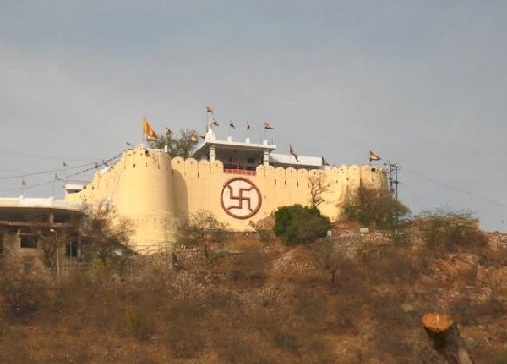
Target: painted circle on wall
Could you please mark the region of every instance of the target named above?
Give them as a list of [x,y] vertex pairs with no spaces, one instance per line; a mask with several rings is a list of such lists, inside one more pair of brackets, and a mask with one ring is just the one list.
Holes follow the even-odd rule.
[[224,185],[221,195],[221,203],[222,207],[227,214],[238,219],[246,219],[256,214],[260,209],[262,201],[259,189],[250,181],[244,178],[234,178],[227,181]]

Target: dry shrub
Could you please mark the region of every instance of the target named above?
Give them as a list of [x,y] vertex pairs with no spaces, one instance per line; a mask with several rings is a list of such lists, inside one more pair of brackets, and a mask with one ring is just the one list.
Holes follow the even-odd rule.
[[125,322],[126,328],[129,334],[135,337],[140,340],[146,340],[150,335],[153,331],[153,325],[147,311],[141,308],[137,307],[127,308],[125,315]]
[[6,314],[9,318],[18,319],[28,319],[30,315],[41,309],[42,306],[49,301],[48,282],[42,279],[32,272],[16,272],[4,266],[1,273],[0,290],[6,310]]
[[491,297],[483,301],[479,301],[466,297],[461,297],[454,301],[452,308],[452,312],[454,312],[458,321],[465,325],[476,325],[482,322],[486,322],[489,320],[496,320],[500,317],[505,317],[507,310],[506,304],[502,300],[495,297]]
[[7,331],[8,326],[7,319],[4,308],[0,306],[0,337],[2,337]]
[[221,362],[228,363],[246,363],[267,364],[276,363],[277,361],[269,357],[268,354],[258,348],[255,338],[251,335],[247,333],[240,333],[242,334],[235,333],[222,338],[222,340],[219,344],[216,339],[214,344],[218,345],[218,351]]
[[427,264],[425,264],[424,257],[412,251],[407,251],[406,249],[395,247],[382,247],[382,249],[377,249],[368,253],[363,261],[363,267],[368,273],[369,278],[373,284],[383,283],[396,284],[411,284],[418,280],[423,272],[427,269]]

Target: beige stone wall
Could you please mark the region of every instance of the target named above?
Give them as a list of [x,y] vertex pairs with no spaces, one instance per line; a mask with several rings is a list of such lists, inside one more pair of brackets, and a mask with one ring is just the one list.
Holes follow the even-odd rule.
[[[195,211],[202,209],[212,212],[218,220],[227,223],[231,229],[243,231],[252,229],[248,222],[255,222],[269,215],[280,206],[297,204],[310,205],[309,177],[321,175],[328,188],[323,195],[324,201],[319,207],[322,213],[334,220],[338,218],[347,193],[353,193],[361,183],[366,186],[378,188],[387,188],[386,174],[380,169],[374,169],[370,166],[342,166],[323,171],[259,166],[254,175],[242,175],[225,173],[221,162],[197,161],[191,158],[184,161],[180,156],[171,160],[165,152],[137,148],[124,152],[120,161],[107,170],[96,174],[94,179],[82,192],[66,197],[70,200],[89,203],[97,208],[104,201],[110,201],[120,215],[131,219],[136,225],[137,229],[132,241],[139,251],[173,239],[173,232],[170,227],[174,225],[175,219],[185,218]],[[257,205],[258,200],[255,188],[248,187],[249,182],[259,190],[260,207],[253,216],[245,218],[237,218],[226,213],[224,209],[233,205],[246,206],[251,203],[253,210]],[[234,178],[242,178],[248,181],[237,181],[230,187],[223,187]],[[239,189],[243,189],[243,200],[235,200],[239,195]],[[241,210],[234,207],[230,211],[236,214]]]
[[137,250],[148,252],[155,249],[163,243],[171,239],[174,223],[174,199],[171,161],[167,154],[159,152],[146,150],[140,147],[124,152],[120,160],[112,167],[96,173],[92,182],[87,185],[85,189],[76,194],[67,195],[66,199],[71,201],[88,203],[94,209],[100,208],[102,204],[111,204],[116,210],[119,216],[126,217],[134,223],[136,228],[135,234],[130,241]]

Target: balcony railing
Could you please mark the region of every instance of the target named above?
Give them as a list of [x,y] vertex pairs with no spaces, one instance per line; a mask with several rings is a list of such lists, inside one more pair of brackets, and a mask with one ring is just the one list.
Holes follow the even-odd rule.
[[224,168],[224,172],[227,173],[243,175],[254,176],[256,175],[256,171],[254,170],[248,170],[236,168]]

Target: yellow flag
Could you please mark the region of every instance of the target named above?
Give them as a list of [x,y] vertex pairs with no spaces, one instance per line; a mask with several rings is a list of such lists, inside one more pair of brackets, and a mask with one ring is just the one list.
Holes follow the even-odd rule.
[[143,123],[143,132],[145,133],[148,138],[153,138],[153,139],[157,137],[155,132],[154,130],[149,123],[146,118],[144,118]]

